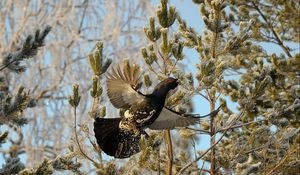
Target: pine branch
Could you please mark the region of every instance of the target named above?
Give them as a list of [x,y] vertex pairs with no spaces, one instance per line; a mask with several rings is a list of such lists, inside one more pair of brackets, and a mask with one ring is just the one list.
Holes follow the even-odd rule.
[[266,17],[260,9],[258,5],[254,2],[252,2],[252,4],[257,11],[263,19],[268,26],[274,36],[276,40],[278,45],[282,48],[287,55],[288,57],[292,57],[292,56],[288,48],[285,46],[284,45],[282,41],[279,37],[277,33],[275,32],[274,27],[270,23]]
[[5,143],[5,139],[6,140],[8,135],[8,131],[4,131],[6,132],[0,134],[0,147],[1,145],[1,144]]
[[49,33],[52,27],[48,26],[41,32],[40,31],[40,30],[35,31],[34,39],[32,35],[27,36],[27,37],[21,49],[13,53],[9,53],[8,55],[4,57],[3,61],[3,65],[0,66],[0,71],[2,71],[6,68],[10,69],[10,70],[18,73],[23,72],[25,71],[25,67],[20,65],[20,61],[31,58],[37,54],[38,49],[44,45],[45,38]]
[[281,165],[282,167],[283,163],[285,163],[288,158],[289,158],[292,153],[296,152],[299,148],[299,147],[294,150],[288,152],[285,157],[283,157],[277,165],[266,174],[269,175],[275,174],[276,169],[278,169]]
[[42,174],[54,174],[55,170],[58,171],[63,171],[67,170],[72,172],[76,174],[82,174],[81,170],[80,172],[81,163],[74,162],[72,159],[75,157],[76,153],[75,152],[71,152],[63,156],[58,156],[54,159],[53,160],[49,160],[45,159],[42,163],[37,166],[37,167],[29,169],[25,169],[18,173],[18,174],[22,175],[35,174],[33,175]]
[[34,106],[33,101],[32,103],[33,99],[30,96],[29,92],[24,92],[24,88],[20,86],[16,94],[12,96],[8,95],[7,96],[0,100],[0,124],[15,124],[19,126],[21,126],[27,123],[27,119],[22,117],[23,112],[26,108]]
[[8,158],[5,163],[0,170],[0,175],[15,174],[17,174],[26,167],[24,165],[23,162],[22,164],[19,158]]

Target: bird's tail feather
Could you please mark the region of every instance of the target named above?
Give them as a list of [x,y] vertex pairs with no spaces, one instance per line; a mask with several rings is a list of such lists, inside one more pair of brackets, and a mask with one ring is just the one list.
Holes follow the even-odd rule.
[[[208,114],[204,115],[205,116],[201,116],[198,114],[185,114],[186,116],[191,117],[200,118],[204,118],[210,116],[216,116],[220,110],[221,106],[218,107],[218,108]],[[189,115],[191,116],[188,116]]]
[[116,158],[127,158],[139,152],[140,150],[139,141],[140,143],[140,136],[136,136],[131,133],[124,132],[119,128],[119,124],[121,120],[121,118],[96,118],[94,124],[94,130],[96,139],[98,144],[102,150],[103,151],[108,155],[112,156]]
[[[220,110],[221,106],[218,107],[218,108],[208,114],[202,116],[199,114],[191,114],[187,113],[185,114],[181,114],[181,116],[189,118],[193,118],[198,120],[194,122],[197,123],[201,123],[201,122],[210,120],[211,119],[205,117],[207,117],[212,116],[216,116]],[[207,119],[203,119],[205,118],[206,118]]]

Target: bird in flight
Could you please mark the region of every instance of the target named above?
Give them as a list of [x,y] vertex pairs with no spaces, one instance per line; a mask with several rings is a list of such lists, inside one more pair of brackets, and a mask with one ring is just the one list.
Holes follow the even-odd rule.
[[[183,114],[175,111],[165,106],[164,107],[165,101],[169,91],[175,89],[179,84],[178,79],[169,77],[157,84],[151,94],[143,94],[137,90],[140,84],[140,79],[141,75],[139,66],[134,64],[132,65],[125,61],[122,68],[119,66],[112,68],[112,72],[107,74],[107,94],[113,106],[119,109],[125,109],[124,115],[119,118],[96,118],[94,124],[94,131],[97,142],[101,149],[108,155],[117,158],[127,158],[141,151],[139,145],[142,134],[147,135],[145,131],[146,128],[157,130],[173,129],[176,127],[184,127],[198,123],[201,117],[199,115],[191,114]],[[207,115],[214,115],[218,112],[217,110]]]

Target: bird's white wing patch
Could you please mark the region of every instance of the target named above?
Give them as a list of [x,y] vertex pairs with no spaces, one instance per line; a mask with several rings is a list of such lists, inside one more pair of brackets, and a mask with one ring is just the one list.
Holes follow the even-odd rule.
[[129,120],[133,120],[134,119],[134,115],[132,114],[131,114],[129,110],[126,110],[124,113],[124,117]]
[[155,121],[155,122],[148,126],[147,127],[151,129],[156,130],[172,129],[176,127],[184,127],[195,124],[200,121],[200,118],[194,116],[190,114],[181,114],[165,107],[164,107],[161,112],[159,116]]
[[142,123],[146,122],[151,118],[152,118],[154,114],[156,111],[154,108],[153,110],[149,111],[151,112],[139,112],[137,113],[143,114],[147,114],[148,113],[148,116],[144,118],[140,119],[137,119],[136,122],[138,123]]

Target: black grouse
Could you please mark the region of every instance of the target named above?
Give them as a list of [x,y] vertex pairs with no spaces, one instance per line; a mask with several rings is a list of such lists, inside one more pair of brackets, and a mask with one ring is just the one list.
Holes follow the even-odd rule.
[[177,112],[164,106],[167,95],[169,91],[176,88],[179,84],[177,79],[173,78],[168,78],[161,82],[156,86],[151,94],[143,94],[137,90],[139,83],[140,75],[140,70],[139,66],[135,65],[130,66],[128,62],[124,62],[123,67],[118,66],[112,69],[112,73],[107,75],[107,94],[113,106],[121,109],[125,109],[124,115],[120,118],[96,118],[94,124],[94,130],[98,145],[108,155],[118,158],[127,158],[139,152],[140,150],[139,141],[140,143],[141,134],[145,134],[147,133],[143,130],[147,128],[157,130],[172,129],[176,127],[183,127],[197,123],[200,119],[199,115],[183,114]]

